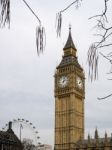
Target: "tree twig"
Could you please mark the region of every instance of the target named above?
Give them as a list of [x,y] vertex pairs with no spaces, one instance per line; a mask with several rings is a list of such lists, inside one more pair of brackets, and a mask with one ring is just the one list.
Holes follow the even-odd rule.
[[77,3],[77,7],[79,4],[79,0],[75,0],[75,1],[68,5],[67,7],[60,11],[61,13],[65,11],[70,8],[70,7],[76,3]]
[[41,20],[39,18],[33,10],[26,1],[27,0],[23,0],[23,1],[25,4],[29,9],[39,22],[41,25]]
[[62,21],[62,13],[69,9],[72,5],[76,4],[76,8],[78,8],[80,4],[80,1],[83,1],[81,0],[76,0],[74,1],[65,8],[60,11],[56,14],[56,20],[55,24],[57,36],[58,37],[62,36],[61,35]]
[[[46,38],[45,29],[43,26],[42,28],[41,21],[34,11],[33,10],[26,1],[27,0],[23,0],[24,3],[33,15],[35,16],[39,23],[39,25],[36,29],[36,40],[37,50],[38,56],[41,51],[42,53],[45,47],[46,40],[44,39],[46,39],[45,36]],[[1,11],[0,12],[0,27],[5,27],[6,23],[7,25],[8,23],[10,28],[10,0],[0,0]]]
[[[88,63],[89,73],[89,77],[91,78],[91,82],[94,78],[96,81],[96,77],[95,77],[98,72],[98,59],[96,59],[99,55],[99,53],[101,49],[102,48],[110,46],[112,46],[112,43],[107,43],[108,37],[109,39],[112,35],[112,26],[111,26],[107,28],[106,25],[108,22],[107,13],[108,7],[107,2],[109,2],[109,0],[104,0],[104,9],[102,13],[98,15],[95,15],[89,18],[90,19],[96,18],[97,23],[95,27],[96,28],[101,29],[99,30],[103,32],[103,34],[97,33],[96,35],[102,38],[97,42],[95,42],[91,44],[89,49],[88,52]],[[104,57],[107,58],[107,56]],[[103,53],[102,54],[103,56]]]
[[99,100],[103,100],[108,98],[112,96],[112,94],[110,94],[106,96],[101,98],[98,97],[97,99]]

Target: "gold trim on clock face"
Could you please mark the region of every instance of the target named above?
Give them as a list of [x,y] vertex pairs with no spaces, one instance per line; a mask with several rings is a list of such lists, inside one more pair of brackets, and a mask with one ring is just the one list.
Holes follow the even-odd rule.
[[59,86],[62,88],[66,87],[68,83],[68,77],[66,76],[61,76],[59,80]]
[[83,83],[81,77],[77,77],[76,80],[77,85],[79,89],[82,89],[83,87]]

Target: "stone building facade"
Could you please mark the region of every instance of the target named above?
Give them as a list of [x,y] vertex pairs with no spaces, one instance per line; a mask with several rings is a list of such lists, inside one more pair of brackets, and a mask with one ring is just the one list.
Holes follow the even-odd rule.
[[83,68],[80,65],[77,58],[77,50],[72,39],[71,30],[71,28],[69,28],[69,35],[66,43],[63,49],[64,54],[60,63],[56,68],[56,71],[54,76],[55,82],[54,80],[55,86],[54,94],[55,96],[55,137],[54,150],[112,150],[112,137],[108,137],[106,133],[105,134],[104,138],[100,138],[98,135],[98,132],[96,128],[95,133],[95,134],[94,138],[91,138],[89,134],[87,139],[84,139],[84,124],[85,114],[84,110],[85,94],[85,76]]
[[80,138],[84,139],[84,108],[85,88],[85,77],[83,69],[80,65],[77,58],[77,50],[72,39],[71,30],[71,28],[69,28],[69,35],[66,43],[63,49],[64,54],[60,63],[56,68],[55,76],[55,150],[69,150],[74,146],[74,142],[78,141]]

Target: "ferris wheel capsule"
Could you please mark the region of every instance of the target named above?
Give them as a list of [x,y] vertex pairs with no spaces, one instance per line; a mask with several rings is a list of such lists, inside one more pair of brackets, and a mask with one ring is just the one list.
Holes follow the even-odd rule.
[[38,146],[39,145],[42,143],[38,142]]
[[34,132],[37,134],[38,132],[39,131]]
[[13,122],[16,122],[15,118],[14,120],[13,118]]

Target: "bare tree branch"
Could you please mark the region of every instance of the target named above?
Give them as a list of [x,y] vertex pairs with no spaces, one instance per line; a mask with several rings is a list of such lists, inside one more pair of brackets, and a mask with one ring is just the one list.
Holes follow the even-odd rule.
[[105,56],[103,53],[99,52],[99,53],[111,63],[112,63],[112,59],[109,59],[109,56]]
[[98,48],[109,47],[107,46],[112,46],[112,43],[108,44],[107,44],[99,46]]
[[75,7],[77,8],[81,5],[81,1],[83,0],[76,0],[74,1],[65,8],[57,13],[56,16],[56,21],[55,25],[56,29],[57,37],[60,37],[61,35],[62,19],[62,13],[69,9],[72,5],[76,4]]
[[112,96],[112,94],[110,94],[106,96],[101,98],[96,98],[99,100],[103,100],[108,98]]
[[[80,0],[76,0],[69,5],[66,8],[60,11],[61,13],[67,10],[67,9],[69,9],[72,5],[76,4],[76,8],[79,7],[79,4],[80,4]],[[82,1],[82,0],[81,1]]]
[[[43,52],[44,48],[45,48],[46,40],[45,28],[41,26],[41,21],[34,11],[33,10],[26,1],[27,0],[23,0],[24,3],[34,16],[35,16],[39,23],[39,25],[36,29],[36,38],[37,52],[39,56],[40,52]],[[0,8],[1,6],[0,15],[0,27],[5,27],[7,23],[8,24],[10,28],[10,0],[0,0]]]
[[[106,25],[107,23],[108,25],[108,20],[107,13],[108,7],[107,2],[111,1],[109,0],[104,0],[104,9],[102,13],[101,14],[90,17],[89,19],[94,19],[96,18],[97,23],[95,27],[95,28],[99,29],[99,33],[100,31],[104,32],[102,34],[100,33],[95,34],[100,37],[100,40],[97,42],[95,42],[91,44],[89,49],[88,52],[88,63],[89,73],[88,73],[91,80],[92,81],[97,79],[96,77],[96,73],[98,76],[98,59],[95,58],[98,58],[100,50],[102,49],[100,48],[104,48],[107,47],[112,46],[112,43],[107,43],[107,41],[112,35],[112,24],[111,26],[107,28]],[[108,57],[103,55],[103,53],[100,53],[104,58],[109,59]],[[110,64],[111,62],[112,60],[110,60]]]
[[25,0],[22,1],[25,3],[25,4],[29,9],[39,22],[41,25],[41,20],[39,18],[33,10]]
[[26,1],[27,0],[23,0],[23,1],[25,4],[36,18],[38,20],[39,24],[39,26],[37,26],[36,31],[36,39],[37,53],[39,55],[41,51],[42,53],[45,48],[46,42],[46,37],[45,28],[41,26],[41,21],[34,11],[33,10]]
[[100,20],[105,19],[106,22],[108,22],[106,15],[107,11],[107,2],[110,0],[104,0],[104,10],[101,14],[90,17],[89,19],[98,18],[96,17],[101,17]]

